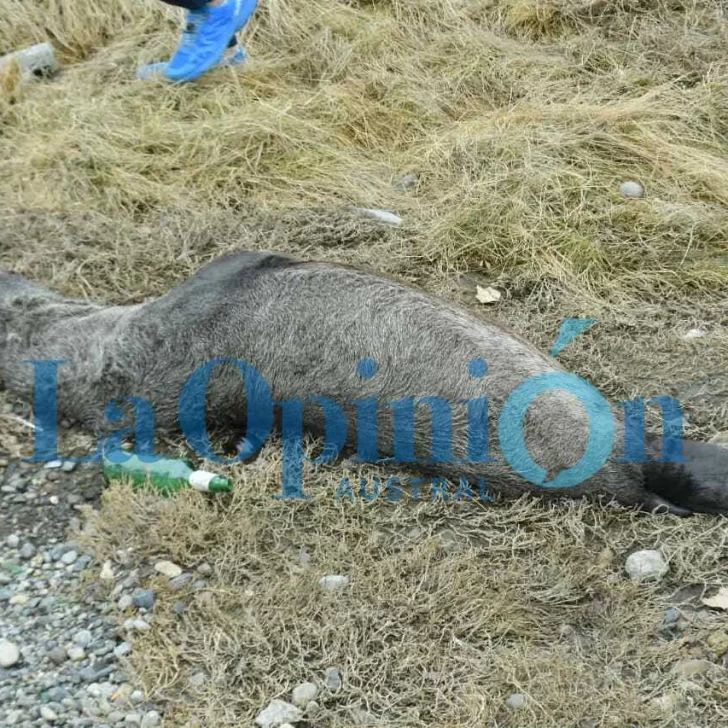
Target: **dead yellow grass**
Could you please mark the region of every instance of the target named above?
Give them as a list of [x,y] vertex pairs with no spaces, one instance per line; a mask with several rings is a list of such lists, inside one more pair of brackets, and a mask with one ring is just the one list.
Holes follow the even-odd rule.
[[[180,15],[152,0],[0,0],[0,53],[42,40],[54,43],[65,69],[55,81],[9,87],[0,99],[0,265],[13,267],[66,293],[128,304],[162,292],[217,254],[240,247],[258,247],[371,266],[473,307],[475,283],[499,286],[507,294],[493,314],[548,351],[563,316],[594,316],[600,322],[565,351],[562,361],[615,397],[672,393],[684,399],[693,433],[704,437],[728,429],[728,335],[728,245],[728,17],[719,0],[422,0],[263,2],[245,36],[251,62],[241,71],[220,70],[184,89],[133,80],[136,64],[161,58],[173,49]],[[704,637],[726,620],[685,608],[691,619],[685,643],[660,641],[657,633],[672,590],[691,584],[727,583],[725,529],[719,519],[650,519],[607,508],[522,503],[490,507],[444,504],[337,503],[333,497],[345,467],[308,472],[309,504],[293,506],[270,498],[279,488],[279,452],[272,443],[257,466],[232,470],[238,487],[232,497],[209,501],[193,493],[169,502],[112,488],[87,540],[102,561],[131,546],[140,567],[163,556],[190,568],[205,560],[216,568],[208,590],[171,594],[161,582],[156,627],[134,649],[133,667],[150,695],[168,709],[167,726],[246,726],[267,702],[335,664],[345,677],[342,693],[324,698],[315,726],[351,726],[374,720],[393,726],[725,726],[728,683],[720,670],[696,687],[669,672],[679,657],[710,655]],[[633,549],[662,547],[672,566],[660,587],[635,587],[622,576],[623,559]],[[7,417],[0,421],[0,449],[15,455],[28,446],[28,428]],[[390,229],[345,212],[351,206],[393,209],[406,219],[402,229]],[[316,581],[324,573],[347,573],[354,584],[336,599],[321,594]],[[624,201],[616,189],[625,178],[645,184],[645,200]],[[532,696],[527,709],[509,714],[503,700],[516,691]],[[415,191],[398,191],[392,182],[409,171],[420,176]],[[202,669],[210,678],[203,689],[190,688],[187,676]],[[680,705],[663,711],[652,699],[673,694]],[[172,615],[172,604],[181,597],[190,604],[182,620]],[[689,342],[680,337],[697,325],[709,335]]]

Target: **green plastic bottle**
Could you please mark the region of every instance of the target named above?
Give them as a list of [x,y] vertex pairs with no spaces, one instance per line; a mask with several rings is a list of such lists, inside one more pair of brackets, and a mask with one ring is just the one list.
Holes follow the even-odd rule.
[[114,452],[103,456],[103,474],[108,481],[125,478],[129,480],[137,487],[149,484],[165,496],[169,496],[189,487],[200,491],[217,493],[233,491],[230,479],[208,472],[194,469],[187,460],[161,458],[150,461],[122,452]]

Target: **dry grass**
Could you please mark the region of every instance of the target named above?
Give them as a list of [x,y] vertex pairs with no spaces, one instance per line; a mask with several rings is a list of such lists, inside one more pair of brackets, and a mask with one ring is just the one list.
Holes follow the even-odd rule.
[[[207,260],[235,247],[263,247],[375,267],[472,306],[475,283],[498,284],[507,296],[492,313],[548,350],[563,316],[595,316],[600,322],[566,350],[561,359],[614,397],[673,393],[684,399],[694,434],[705,436],[727,429],[728,305],[728,15],[719,0],[337,0],[263,2],[245,37],[252,61],[241,71],[221,70],[184,89],[133,80],[137,63],[163,57],[173,48],[180,15],[153,0],[0,0],[0,52],[50,39],[65,66],[57,80],[23,86],[10,77],[0,83],[0,194],[3,200],[0,265],[11,266],[70,294],[128,303],[162,292]],[[617,510],[576,505],[547,508],[533,502],[494,506],[334,502],[342,465],[308,473],[309,504],[293,506],[270,499],[278,489],[278,450],[271,444],[259,465],[233,471],[239,486],[232,498],[207,501],[194,493],[168,502],[111,488],[90,540],[101,560],[131,546],[142,569],[149,559],[166,556],[190,568],[205,560],[216,566],[209,591],[182,595],[191,604],[183,620],[170,612],[177,598],[162,586],[156,629],[136,645],[133,664],[150,695],[168,706],[167,725],[245,726],[265,703],[336,664],[344,675],[344,690],[322,701],[319,727],[362,724],[365,711],[386,726],[725,726],[728,681],[721,671],[696,688],[669,673],[678,657],[706,653],[704,637],[726,621],[688,609],[687,642],[663,642],[656,635],[669,592],[692,583],[727,583],[725,529],[718,519],[647,519]],[[672,565],[661,587],[635,587],[620,572],[626,554],[637,547],[662,547]],[[407,221],[398,230],[347,214],[349,206],[392,208]],[[28,430],[6,417],[0,425],[0,450],[16,453],[26,447]],[[316,580],[323,573],[348,573],[354,585],[334,600],[319,593]],[[616,191],[623,179],[638,179],[647,189],[645,200],[625,201]],[[533,701],[518,714],[504,711],[504,699],[513,692],[527,692]],[[392,182],[410,171],[420,176],[416,190],[399,192]],[[190,689],[186,677],[203,668],[211,678],[203,690]],[[651,699],[676,692],[681,706],[663,711]],[[696,326],[708,336],[688,342],[680,337]],[[615,554],[610,564],[597,557],[608,546]]]

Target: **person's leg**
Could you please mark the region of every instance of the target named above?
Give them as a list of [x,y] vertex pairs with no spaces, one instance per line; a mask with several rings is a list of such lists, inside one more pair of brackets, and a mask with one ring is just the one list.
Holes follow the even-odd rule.
[[204,17],[195,34],[186,65],[171,65],[166,74],[169,79],[175,81],[189,81],[194,80],[219,63],[223,57],[230,41],[246,24],[254,12],[257,5],[257,0],[210,0],[203,9]]
[[[211,0],[161,0],[167,4],[187,8],[185,27],[178,48],[170,61],[147,64],[140,67],[137,72],[137,77],[142,80],[148,80],[164,75],[168,75],[171,67],[171,74],[177,73],[189,63],[192,48],[194,47],[196,35],[200,26],[205,20],[206,7]],[[239,65],[243,63],[246,57],[243,49],[238,47],[237,37],[233,35],[228,41],[227,50],[220,61],[221,65]]]
[[209,0],[162,0],[162,2],[171,5],[184,8],[188,10],[199,10],[208,4]]

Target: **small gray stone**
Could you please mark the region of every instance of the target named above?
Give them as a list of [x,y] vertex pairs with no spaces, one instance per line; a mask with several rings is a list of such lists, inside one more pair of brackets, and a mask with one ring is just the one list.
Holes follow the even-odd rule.
[[182,574],[182,568],[176,564],[170,561],[163,560],[158,562],[154,565],[154,569],[158,572],[166,576],[170,579],[174,579]]
[[156,711],[150,711],[146,713],[142,719],[141,726],[143,728],[154,728],[160,724],[161,720],[160,714]]
[[638,182],[631,180],[621,183],[619,190],[624,197],[636,199],[644,197],[644,187]]
[[132,645],[128,642],[124,641],[117,645],[113,652],[116,658],[123,658],[130,654],[132,650]]
[[339,670],[335,667],[330,667],[325,670],[324,682],[329,691],[336,692],[342,688],[342,679]]
[[119,599],[117,603],[117,607],[121,610],[125,610],[129,608],[133,605],[133,600],[131,596],[132,595],[124,594]]
[[52,649],[48,652],[48,656],[51,662],[57,665],[63,664],[68,658],[68,655],[64,647],[57,646]]
[[625,569],[633,582],[639,582],[647,580],[659,580],[668,572],[669,568],[662,555],[659,551],[649,550],[640,550],[632,553],[627,559],[625,565]]
[[207,680],[205,673],[200,671],[195,673],[189,677],[188,682],[190,686],[198,688],[203,686]]
[[69,659],[76,662],[81,661],[86,657],[86,653],[84,648],[80,646],[76,645],[71,645],[67,650],[67,654]]
[[310,701],[314,701],[318,694],[318,689],[317,685],[311,682],[304,682],[294,688],[292,695],[293,703],[300,707],[306,706]]
[[212,566],[205,562],[200,564],[197,568],[197,572],[201,575],[207,577],[211,576],[213,572]]
[[14,666],[21,661],[21,654],[17,645],[13,642],[4,640],[0,642],[0,668],[6,669]]
[[20,540],[17,534],[11,534],[7,537],[6,542],[7,546],[12,549],[17,549],[19,545]]
[[144,702],[145,698],[144,693],[140,690],[134,690],[130,695],[129,699],[134,705],[138,705]]
[[528,701],[528,697],[524,694],[512,694],[506,701],[506,705],[509,709],[514,710],[518,710],[526,706]]
[[68,566],[74,563],[78,557],[78,553],[74,550],[71,550],[64,553],[60,560],[64,564]]
[[68,473],[72,472],[77,468],[77,463],[73,461],[64,461],[62,464],[61,469],[63,472]]
[[35,556],[36,552],[36,548],[30,542],[26,542],[23,546],[20,551],[20,557],[25,560],[30,560]]
[[73,642],[80,647],[87,648],[94,638],[92,634],[89,630],[85,629],[77,632],[73,635]]
[[192,573],[184,573],[171,579],[169,583],[170,588],[175,591],[180,590],[186,586],[191,583],[194,577]]
[[153,590],[145,589],[141,589],[134,592],[133,597],[132,596],[133,605],[138,608],[151,609],[153,608],[156,600],[156,595]]
[[395,182],[393,186],[395,190],[400,192],[409,191],[417,187],[418,183],[418,177],[415,173],[410,173],[405,175]]
[[40,716],[45,720],[50,722],[54,722],[58,720],[58,716],[50,707],[46,705],[42,705],[40,708]]
[[666,610],[664,618],[664,622],[666,626],[671,626],[675,625],[679,621],[681,614],[679,610],[673,607]]
[[186,606],[185,602],[181,601],[174,602],[173,609],[174,613],[178,616],[182,616],[186,610]]
[[274,699],[269,703],[267,707],[258,714],[254,722],[262,728],[278,728],[286,723],[290,723],[294,724],[301,721],[303,717],[302,711],[297,707],[279,699]]

